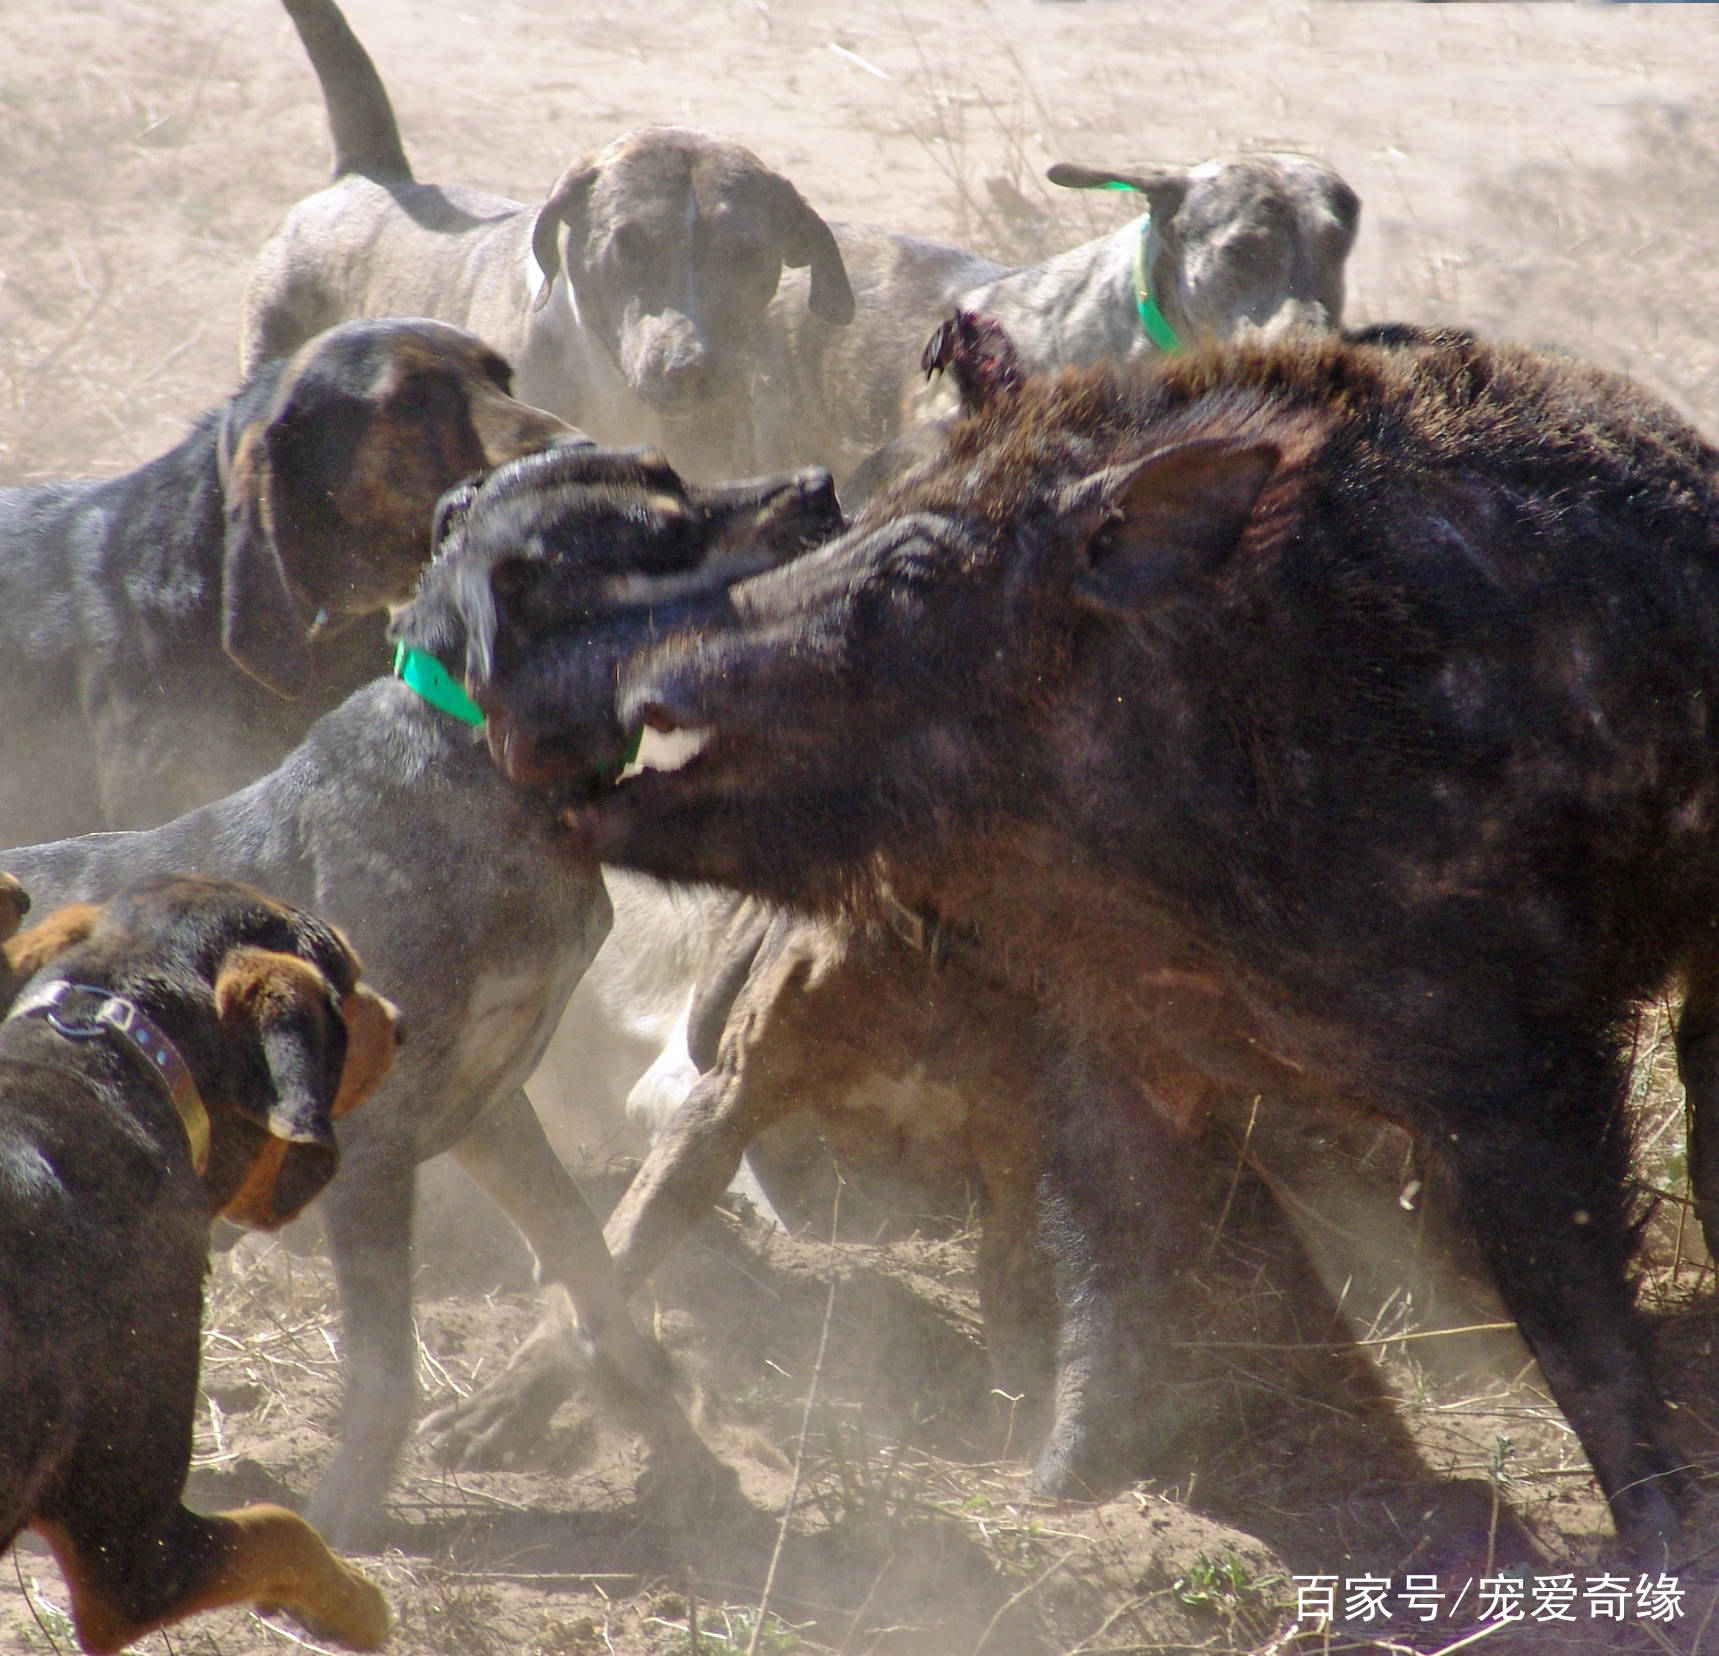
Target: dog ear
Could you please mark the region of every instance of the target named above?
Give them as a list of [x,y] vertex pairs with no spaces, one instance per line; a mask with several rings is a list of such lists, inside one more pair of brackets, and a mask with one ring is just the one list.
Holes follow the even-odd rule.
[[1167,164],[1147,164],[1127,170],[1117,170],[1060,162],[1048,169],[1046,176],[1054,184],[1075,189],[1126,188],[1146,195],[1153,217],[1153,229],[1162,236],[1182,204],[1191,185],[1188,168]]
[[[335,1012],[329,980],[313,965],[294,955],[243,945],[227,953],[214,984],[216,1010],[224,1031],[237,1038],[250,1033],[260,1042],[268,1076],[263,1098],[234,1098],[224,1101],[269,1134],[238,1190],[222,1206],[222,1215],[255,1228],[274,1229],[291,1218],[322,1190],[338,1167],[338,1148],[332,1128],[333,1107],[339,1088],[336,1056],[344,1066],[345,1025]],[[339,1053],[330,1051],[330,1042],[339,1043]]]
[[330,1111],[332,1119],[339,1120],[369,1096],[386,1077],[403,1038],[398,1011],[394,1004],[364,984],[358,984],[341,1002],[340,1013],[346,1027],[346,1054],[337,1092]]
[[6,964],[20,981],[36,973],[53,958],[67,949],[86,940],[93,931],[100,913],[100,906],[92,904],[71,904],[54,911],[36,925],[5,941],[3,948]]
[[302,695],[310,680],[308,629],[289,588],[279,539],[282,511],[274,471],[263,440],[264,422],[252,422],[232,442],[230,411],[220,433],[218,455],[225,502],[225,529],[222,594],[222,643],[233,662],[276,694],[289,699]]
[[563,271],[559,235],[564,225],[570,232],[583,233],[587,194],[597,177],[597,168],[589,163],[579,163],[568,169],[550,192],[534,222],[531,245],[534,258],[544,282],[533,300],[533,310],[546,305],[555,277]]
[[811,276],[808,308],[817,318],[839,326],[852,322],[856,305],[838,244],[828,224],[817,214],[788,180],[776,176],[771,207],[772,222],[781,238],[783,263],[792,268],[810,267]]
[[16,934],[31,906],[31,900],[19,881],[10,874],[0,872],[0,942],[9,939]]

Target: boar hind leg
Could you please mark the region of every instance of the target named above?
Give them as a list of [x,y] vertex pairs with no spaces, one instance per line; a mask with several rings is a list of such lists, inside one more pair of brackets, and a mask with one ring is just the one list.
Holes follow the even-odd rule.
[[977,1263],[978,1289],[994,1388],[1000,1404],[1007,1403],[1012,1444],[1019,1447],[1033,1438],[1051,1395],[1056,1337],[1056,1297],[1051,1263],[1040,1231],[1038,1203],[1042,1154],[1035,1120],[1014,1094],[998,1088],[976,1109],[970,1148],[981,1173],[984,1207]]
[[1719,962],[1706,962],[1690,974],[1685,1001],[1677,1023],[1676,1044],[1679,1069],[1686,1096],[1689,1176],[1692,1197],[1709,1254],[1719,1260]]
[[1540,1364],[1549,1388],[1585,1448],[1624,1542],[1649,1557],[1681,1531],[1679,1513],[1690,1479],[1670,1444],[1661,1399],[1651,1376],[1629,1276],[1638,1218],[1629,1196],[1629,1143],[1623,1114],[1624,1076],[1598,1040],[1582,1031],[1554,1030],[1489,1068],[1505,1082],[1491,1091],[1470,1072],[1452,1080],[1438,1138],[1455,1171],[1461,1207],[1508,1308]]
[[1188,1263],[1199,1227],[1186,1180],[1177,1177],[1178,1139],[1137,1087],[1089,1054],[1071,1054],[1053,1075],[1042,1106],[1047,1127],[1046,1159],[1040,1185],[1040,1220],[1061,1316],[1052,1424],[1034,1467],[1034,1484],[1046,1495],[1095,1498],[1159,1464],[1185,1434],[1196,1410],[1183,1359],[1167,1336],[1179,1273]]

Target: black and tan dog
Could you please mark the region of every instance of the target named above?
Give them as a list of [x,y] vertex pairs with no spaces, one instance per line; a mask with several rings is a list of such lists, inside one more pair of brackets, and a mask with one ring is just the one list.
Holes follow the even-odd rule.
[[233,399],[206,414],[176,448],[124,477],[0,489],[0,844],[107,827],[145,827],[248,781],[276,763],[320,713],[369,677],[381,648],[378,626],[351,624],[405,599],[429,555],[431,515],[440,493],[465,477],[571,435],[560,421],[511,398],[507,362],[458,328],[425,320],[355,323],[323,333],[288,357],[262,365]]
[[[285,1607],[354,1649],[381,1645],[389,1622],[380,1592],[330,1553],[302,1518],[270,1505],[204,1518],[180,1504],[190,1458],[209,1223],[218,1214],[267,1229],[282,1223],[321,1190],[338,1163],[332,1124],[382,1081],[397,1045],[394,1007],[359,981],[359,961],[333,928],[244,886],[195,876],[142,880],[106,904],[63,907],[5,945],[8,972],[29,977],[0,1032],[0,1548],[28,1526],[46,1538],[67,1581],[78,1639],[86,1651],[110,1651],[195,1612],[242,1601]],[[0,919],[20,907],[7,891]]]
[[[535,1251],[544,1280],[573,1296],[605,1397],[649,1442],[664,1485],[709,1483],[714,1463],[673,1399],[660,1353],[633,1328],[594,1217],[552,1151],[522,1089],[609,924],[609,905],[597,865],[569,856],[552,805],[500,776],[454,687],[472,647],[455,602],[468,585],[487,591],[490,573],[566,642],[587,633],[620,647],[736,572],[780,561],[840,526],[828,474],[811,473],[712,488],[687,487],[657,456],[579,446],[531,456],[451,495],[439,516],[441,550],[416,601],[397,618],[407,677],[379,677],[322,719],[276,769],[242,790],[143,833],[88,835],[0,854],[43,904],[104,899],[144,875],[192,867],[259,885],[343,925],[418,1033],[380,1094],[345,1135],[345,1168],[321,1205],[340,1284],[348,1382],[340,1448],[306,1510],[336,1545],[375,1545],[386,1538],[382,1501],[416,1402],[409,1252],[415,1166],[447,1150],[517,1223]],[[577,650],[580,671],[602,681],[613,657]],[[517,640],[490,626],[477,644],[504,657]],[[541,584],[547,601],[539,613],[529,596]]]

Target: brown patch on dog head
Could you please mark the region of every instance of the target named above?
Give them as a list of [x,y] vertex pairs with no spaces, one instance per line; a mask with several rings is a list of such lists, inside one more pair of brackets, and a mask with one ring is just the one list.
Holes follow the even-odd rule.
[[224,1025],[242,1016],[262,1028],[294,1012],[314,1008],[326,1008],[331,1001],[328,980],[315,966],[297,956],[252,946],[235,948],[226,956],[215,983],[216,1012]]
[[258,1153],[251,1163],[240,1186],[219,1209],[219,1216],[260,1231],[275,1229],[289,1216],[277,1213],[276,1188],[291,1146],[287,1141],[271,1137],[261,1140]]
[[36,925],[6,941],[3,947],[7,965],[20,979],[33,975],[57,955],[87,939],[93,931],[101,913],[100,906],[91,904],[71,904],[56,910]]
[[31,906],[30,898],[18,880],[10,874],[0,873],[0,941],[11,938],[18,930]]
[[386,1077],[403,1037],[396,1006],[366,985],[358,985],[342,1001],[340,1011],[347,1028],[346,1057],[337,1093],[330,1112],[333,1119],[340,1119],[369,1096]]
[[351,613],[408,600],[430,552],[430,529],[438,500],[460,480],[563,441],[577,440],[579,434],[554,416],[510,396],[511,371],[505,360],[472,337],[427,323],[391,342],[364,391],[365,419],[349,450],[343,477],[319,480],[337,521],[332,530],[343,549],[340,569],[305,568],[303,576],[325,608]]

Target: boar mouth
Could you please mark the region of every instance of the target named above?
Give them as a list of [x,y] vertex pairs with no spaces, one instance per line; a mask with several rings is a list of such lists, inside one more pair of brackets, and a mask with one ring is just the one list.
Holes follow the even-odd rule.
[[647,715],[628,747],[631,757],[623,767],[585,778],[583,787],[561,789],[560,818],[577,839],[606,842],[606,831],[625,832],[625,825],[640,815],[647,817],[740,784],[769,766],[775,748],[769,743],[701,724],[679,725],[659,716]]

